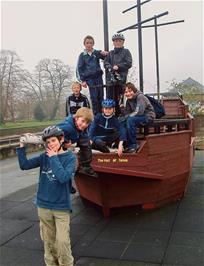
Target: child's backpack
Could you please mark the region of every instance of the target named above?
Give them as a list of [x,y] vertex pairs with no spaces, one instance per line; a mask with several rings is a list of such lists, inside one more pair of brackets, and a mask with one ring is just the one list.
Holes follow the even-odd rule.
[[157,100],[150,96],[146,94],[145,95],[148,99],[153,107],[156,115],[157,120],[158,119],[165,115],[165,110],[162,104]]

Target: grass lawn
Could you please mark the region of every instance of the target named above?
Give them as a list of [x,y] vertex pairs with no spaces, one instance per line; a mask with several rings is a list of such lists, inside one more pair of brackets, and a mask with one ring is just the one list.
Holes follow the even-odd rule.
[[14,122],[9,122],[4,125],[0,125],[0,129],[5,129],[22,128],[30,127],[41,126],[45,126],[45,127],[50,125],[54,125],[61,121],[62,120],[57,119],[57,120],[41,121],[37,121],[33,120],[29,121],[24,121],[13,123]]

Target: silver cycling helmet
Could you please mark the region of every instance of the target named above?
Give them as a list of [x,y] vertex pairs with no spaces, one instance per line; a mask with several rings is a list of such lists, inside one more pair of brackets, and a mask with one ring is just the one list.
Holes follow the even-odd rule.
[[112,36],[112,41],[119,39],[125,41],[125,39],[124,35],[120,33],[117,33]]
[[64,136],[64,134],[62,130],[60,128],[56,126],[48,126],[48,127],[44,129],[42,136],[43,141],[47,141],[45,140],[50,137],[55,137]]

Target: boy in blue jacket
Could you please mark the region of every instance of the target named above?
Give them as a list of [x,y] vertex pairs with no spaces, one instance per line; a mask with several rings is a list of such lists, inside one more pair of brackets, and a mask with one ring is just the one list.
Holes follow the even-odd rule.
[[93,49],[94,43],[94,38],[89,35],[84,38],[84,44],[85,48],[84,50],[79,56],[77,64],[77,69],[76,74],[77,78],[81,83],[82,81],[82,86],[86,88],[88,85],[94,115],[101,111],[101,103],[103,99],[103,82],[102,78],[103,72],[100,65],[100,59],[105,59],[105,57],[108,53],[109,52],[98,50]]
[[117,152],[119,157],[122,156],[123,148],[123,142],[126,141],[126,133],[124,128],[120,125],[118,120],[114,113],[115,101],[111,99],[107,99],[102,101],[102,113],[97,114],[94,119],[94,120],[91,125],[89,131],[89,135],[92,142],[92,148],[100,151],[105,153],[109,153],[110,151],[108,147],[108,146],[111,147],[113,143],[117,143],[118,145],[118,150]]
[[29,170],[38,167],[40,168],[39,179],[36,201],[40,223],[40,229],[41,237],[44,243],[44,259],[46,265],[62,265],[73,266],[73,259],[71,251],[70,238],[69,234],[70,230],[70,213],[72,210],[70,197],[71,181],[75,171],[76,165],[76,156],[70,151],[64,151],[63,149],[64,135],[62,130],[55,126],[50,126],[44,130],[42,138],[47,147],[46,152],[38,156],[31,159],[27,159],[23,142],[20,141],[20,148],[17,148],[17,152],[20,168],[23,170]]
[[80,107],[82,108],[78,109],[75,115],[71,115],[65,118],[65,120],[61,122],[57,125],[59,128],[63,130],[65,138],[65,148],[69,148],[72,144],[77,144],[77,145],[80,149],[79,156],[80,154],[79,163],[79,167],[78,172],[82,173],[82,174],[94,176],[96,177],[97,175],[94,171],[91,166],[92,157],[92,153],[90,141],[87,131],[87,129],[89,125],[93,119],[93,113],[91,109],[86,107]]

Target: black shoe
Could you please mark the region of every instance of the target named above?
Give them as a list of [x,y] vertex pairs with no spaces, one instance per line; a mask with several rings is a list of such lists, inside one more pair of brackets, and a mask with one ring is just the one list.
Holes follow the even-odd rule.
[[136,149],[134,148],[128,148],[124,150],[124,153],[136,153]]
[[71,194],[75,194],[76,192],[76,190],[72,185],[71,189],[70,193],[71,191]]
[[136,148],[134,147],[129,147],[124,150],[124,153],[135,153],[139,150],[140,146],[137,144],[136,143]]
[[118,148],[119,142],[117,141],[115,142],[111,145],[112,150],[113,149],[117,149]]
[[93,170],[91,166],[83,166],[85,167],[80,167],[80,169],[78,171],[79,173],[95,177],[98,177],[98,174]]
[[92,148],[96,150],[100,151],[104,153],[110,153],[110,151],[106,145],[105,146],[105,142],[99,142],[95,143],[95,141],[92,145]]

